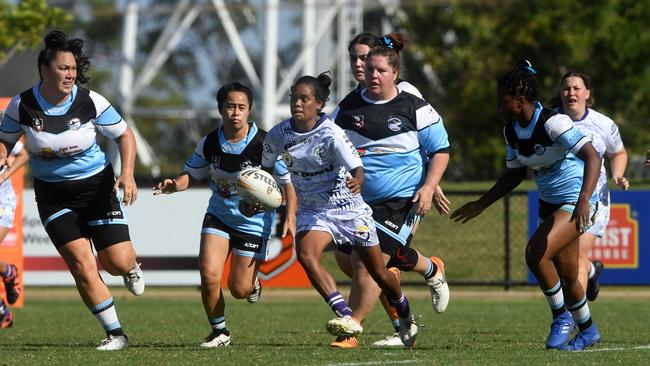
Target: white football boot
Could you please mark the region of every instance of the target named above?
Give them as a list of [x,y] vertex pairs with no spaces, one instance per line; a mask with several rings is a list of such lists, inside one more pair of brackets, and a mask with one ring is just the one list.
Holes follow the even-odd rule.
[[363,332],[363,328],[359,321],[351,316],[347,315],[345,316],[336,318],[331,320],[327,322],[326,328],[329,333],[336,336],[353,336],[361,334]]
[[450,291],[446,279],[443,261],[439,258],[434,256],[429,258],[437,267],[437,273],[431,278],[427,280],[427,284],[429,287],[431,295],[432,305],[435,312],[439,314],[444,312],[448,305],[450,298]]
[[381,340],[375,341],[372,345],[376,347],[391,347],[404,346],[400,337],[399,332],[396,332],[391,335],[387,336]]
[[135,262],[133,267],[127,274],[123,275],[124,283],[127,288],[130,292],[136,296],[139,296],[143,294],[145,289],[145,284],[142,271],[139,263]]
[[252,304],[258,302],[261,296],[262,291],[262,287],[260,282],[258,276],[256,276],[255,281],[254,288],[250,295],[247,298],[247,302]]
[[200,344],[200,347],[207,348],[225,347],[230,345],[230,335],[222,332],[217,333],[213,331],[205,340],[204,342]]
[[109,335],[106,339],[102,340],[100,345],[95,349],[101,351],[114,351],[126,349],[128,346],[128,338],[124,335],[117,336]]

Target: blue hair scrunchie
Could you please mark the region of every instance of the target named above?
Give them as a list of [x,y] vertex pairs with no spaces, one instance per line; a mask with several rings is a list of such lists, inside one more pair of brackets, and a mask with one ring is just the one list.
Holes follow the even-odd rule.
[[386,47],[393,49],[393,44],[392,40],[387,37],[388,36],[383,36],[383,38],[382,39]]
[[532,65],[529,60],[524,60],[519,63],[520,70],[521,69],[522,69],[531,73],[532,75],[536,75],[537,73],[536,69],[532,67]]

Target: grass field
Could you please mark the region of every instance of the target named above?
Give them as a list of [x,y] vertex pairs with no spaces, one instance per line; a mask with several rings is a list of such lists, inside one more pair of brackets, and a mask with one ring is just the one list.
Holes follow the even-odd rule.
[[333,316],[322,300],[311,290],[290,291],[266,289],[259,304],[252,305],[227,297],[227,322],[233,338],[231,348],[200,350],[198,344],[209,332],[197,289],[188,288],[172,289],[149,288],[142,298],[134,298],[120,288],[114,291],[120,320],[130,337],[131,347],[123,352],[101,353],[93,349],[105,335],[73,289],[63,288],[53,289],[27,288],[27,306],[15,310],[15,327],[0,331],[0,364],[15,365],[155,365],[403,365],[523,365],[557,364],[646,365],[650,356],[650,290],[638,288],[604,288],[600,298],[590,306],[603,335],[603,341],[588,352],[569,353],[544,350],[544,342],[550,319],[548,305],[536,289],[524,288],[505,292],[499,289],[452,289],[452,299],[448,310],[442,315],[433,314],[425,291],[408,287],[414,313],[422,315],[417,347],[413,349],[371,349],[371,342],[390,333],[391,329],[380,308],[376,307],[365,325],[360,348],[353,350],[332,350],[327,346],[332,339],[324,329],[324,323]]

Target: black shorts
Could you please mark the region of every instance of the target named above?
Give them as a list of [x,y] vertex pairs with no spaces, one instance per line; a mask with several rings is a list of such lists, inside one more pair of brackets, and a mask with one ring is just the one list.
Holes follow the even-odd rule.
[[[395,255],[399,247],[409,247],[412,239],[412,230],[421,218],[414,213],[412,198],[398,198],[381,202],[374,204],[369,204],[373,211],[373,217],[377,231],[380,247],[383,252],[391,257]],[[352,246],[347,244],[337,246],[337,250],[350,255],[352,251]]]
[[211,213],[206,213],[203,221],[201,233],[217,235],[225,238],[229,240],[230,249],[236,254],[241,256],[252,257],[261,260],[267,260],[268,254],[267,239],[260,236],[243,232],[233,229],[225,224]]
[[115,244],[130,240],[128,226],[120,203],[113,189],[115,180],[112,168],[109,164],[102,172],[88,178],[59,182],[47,182],[34,178],[34,189],[40,218],[50,238],[57,249],[71,241],[83,238],[91,240],[96,250],[99,251]]

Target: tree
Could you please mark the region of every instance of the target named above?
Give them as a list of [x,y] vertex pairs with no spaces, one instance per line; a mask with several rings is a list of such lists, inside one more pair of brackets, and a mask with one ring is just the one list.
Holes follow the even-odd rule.
[[650,136],[645,121],[650,111],[649,99],[650,65],[646,62],[650,56],[650,35],[646,30],[650,14],[650,0],[606,0],[592,1],[580,0],[569,2],[559,0],[509,1],[468,1],[452,0],[443,2],[421,2],[405,8],[407,16],[403,26],[413,42],[410,48],[423,56],[419,58],[432,67],[441,81],[442,89],[422,82],[427,79],[417,74],[422,65],[411,65],[409,78],[428,96],[431,103],[443,116],[452,140],[453,150],[450,172],[456,177],[480,179],[494,178],[503,168],[503,139],[501,131],[503,125],[496,113],[496,79],[523,58],[529,59],[538,70],[542,93],[541,101],[546,102],[558,94],[560,76],[570,69],[576,69],[590,75],[594,82],[597,103],[595,107],[611,117],[619,124],[628,151],[642,153],[650,143]]
[[63,9],[56,7],[49,7],[44,0],[24,0],[15,5],[10,1],[4,0],[0,0],[0,65],[4,63],[15,53],[25,48],[37,46],[42,40],[44,33],[49,29],[55,27],[64,27],[72,21],[72,15],[67,13]]

